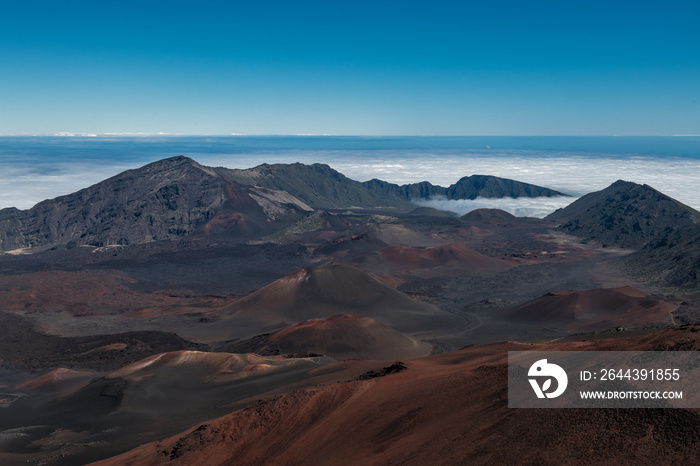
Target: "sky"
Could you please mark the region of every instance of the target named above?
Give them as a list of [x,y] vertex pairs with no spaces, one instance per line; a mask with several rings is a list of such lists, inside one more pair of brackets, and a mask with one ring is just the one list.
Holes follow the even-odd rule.
[[0,18],[0,135],[49,135],[67,132],[90,134],[123,133],[214,134],[455,135],[651,135],[700,134],[700,3],[696,1],[404,1],[148,1],[26,1],[2,2]]

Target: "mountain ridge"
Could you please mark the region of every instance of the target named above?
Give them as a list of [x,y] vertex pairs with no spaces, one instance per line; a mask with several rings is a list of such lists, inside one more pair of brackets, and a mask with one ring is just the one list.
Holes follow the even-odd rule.
[[429,199],[436,196],[443,196],[447,199],[454,200],[468,199],[473,200],[479,197],[485,198],[522,197],[541,197],[568,196],[570,195],[550,189],[509,179],[488,175],[475,175],[463,177],[455,183],[446,188],[425,181],[411,184],[399,185],[380,180],[376,178],[363,183],[368,189],[379,194],[405,200],[418,199]]
[[333,169],[329,165],[316,163],[309,165],[298,163],[290,164],[263,164],[247,169],[231,169],[220,167],[215,169],[218,174],[227,179],[246,186],[262,187],[284,191],[317,209],[364,208],[375,208],[382,207],[407,209],[412,206],[408,203],[382,197],[365,189],[361,183],[351,179]]
[[[215,237],[228,240],[261,239],[307,216],[316,209],[367,209],[373,212],[410,212],[416,206],[381,187],[394,189],[392,184],[383,182],[373,191],[368,185],[351,179],[325,164],[263,164],[246,170],[207,167],[184,155],[153,162],[139,168],[128,170],[73,193],[45,200],[26,210],[8,208],[0,210],[0,251],[58,247],[127,245],[174,239]],[[478,195],[493,196],[532,196],[562,194],[541,187],[495,177],[475,175],[465,178],[448,188],[436,187],[427,182],[414,185],[422,197],[442,193],[452,198],[472,198]]]

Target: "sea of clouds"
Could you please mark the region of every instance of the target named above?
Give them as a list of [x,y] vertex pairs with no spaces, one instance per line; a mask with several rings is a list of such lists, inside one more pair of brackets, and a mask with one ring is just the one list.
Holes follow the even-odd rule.
[[426,180],[439,185],[448,186],[464,176],[479,174],[499,176],[550,188],[572,196],[568,197],[540,198],[455,200],[435,199],[418,202],[424,205],[463,214],[477,208],[498,208],[519,216],[531,216],[542,217],[572,202],[584,194],[603,189],[619,179],[648,185],[700,211],[700,189],[696,188],[700,175],[700,160],[694,158],[655,156],[630,156],[606,154],[575,154],[569,153],[541,154],[536,151],[509,151],[495,154],[483,153],[440,155],[394,159],[388,162],[380,160],[364,160],[359,163],[348,159],[341,160],[331,165],[348,176],[363,181],[374,177],[400,184],[411,183]]
[[[502,199],[450,200],[441,199],[423,200],[419,204],[463,214],[473,209],[485,207],[503,209],[516,215],[542,217],[587,193],[603,189],[619,179],[645,184],[700,210],[700,190],[696,187],[700,176],[700,159],[688,157],[578,153],[526,150],[493,151],[459,150],[440,151],[418,150],[319,150],[311,151],[289,150],[276,150],[263,152],[230,154],[184,152],[204,165],[247,168],[263,163],[325,163],[352,179],[362,181],[377,178],[399,184],[427,181],[437,185],[448,186],[463,177],[475,174],[493,175],[547,187],[568,194],[573,197]],[[74,192],[131,168],[136,168],[155,160],[179,153],[154,150],[136,157],[91,158],[31,155],[0,158],[0,208],[13,206],[22,209],[30,208],[39,201]]]
[[496,199],[492,198],[478,198],[474,200],[451,200],[438,198],[426,200],[414,200],[413,203],[419,206],[431,207],[442,210],[450,211],[458,214],[463,215],[476,209],[483,208],[499,209],[504,210],[518,217],[537,217],[542,218],[560,208],[565,207],[571,203],[576,198],[564,197],[536,197],[534,198],[510,198],[504,199],[500,198]]

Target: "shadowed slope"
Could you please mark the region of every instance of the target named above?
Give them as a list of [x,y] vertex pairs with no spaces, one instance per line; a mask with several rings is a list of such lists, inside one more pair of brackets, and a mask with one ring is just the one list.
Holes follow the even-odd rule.
[[655,280],[660,280],[672,286],[695,288],[700,288],[700,225],[693,225],[675,231],[660,239],[652,241],[643,248],[622,260],[632,273],[649,277]]
[[207,350],[207,346],[187,341],[174,334],[160,331],[143,331],[75,337],[60,337],[46,334],[36,331],[28,318],[5,312],[0,312],[0,360],[4,366],[14,370],[27,369],[34,371],[53,369],[59,367],[79,368],[103,371],[112,370],[116,368],[159,352],[189,349]]
[[[243,400],[284,388],[309,386],[311,378],[310,372],[331,362],[330,358],[286,358],[191,351],[177,351],[154,355],[111,372],[86,384],[86,377],[61,370],[52,372],[18,387],[24,395],[11,406],[4,408],[0,423],[0,434],[16,429],[24,434],[17,436],[1,436],[0,463],[82,464],[179,431],[210,418],[223,415],[244,404]],[[63,441],[55,438],[64,433],[71,435]],[[14,454],[22,460],[11,461]]]

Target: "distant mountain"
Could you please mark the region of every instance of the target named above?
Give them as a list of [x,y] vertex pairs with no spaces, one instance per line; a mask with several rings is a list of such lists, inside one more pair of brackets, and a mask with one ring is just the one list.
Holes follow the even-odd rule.
[[547,189],[495,177],[475,176],[464,178],[447,189],[422,182],[397,192],[394,185],[380,181],[363,183],[352,180],[324,164],[265,164],[246,170],[204,167],[190,158],[180,156],[162,160],[134,170],[129,170],[77,192],[41,202],[28,210],[9,208],[0,210],[0,251],[61,246],[71,247],[81,245],[99,246],[136,244],[189,237],[215,237],[221,239],[264,239],[280,241],[273,233],[283,235],[287,226],[290,232],[306,231],[321,222],[313,221],[305,222],[305,218],[316,209],[388,209],[392,212],[407,212],[415,208],[409,199],[442,193],[450,198],[544,196],[561,194]]
[[414,207],[407,202],[370,191],[361,183],[350,179],[325,164],[317,164],[307,165],[299,163],[291,164],[263,164],[253,168],[244,170],[238,169],[216,168],[216,172],[221,176],[231,181],[248,186],[261,187],[284,191],[297,198],[315,209],[333,209],[357,207],[364,208],[375,208],[382,207],[399,208],[407,210]]
[[289,219],[305,215],[314,210],[289,194],[271,189],[247,187],[226,179],[214,171],[186,157],[175,157],[149,164],[141,168],[127,171],[75,193],[44,201],[27,210],[12,208],[0,210],[0,250],[68,245],[121,245],[179,238],[195,234],[204,235],[228,235],[238,237],[248,237],[269,233]]
[[560,222],[559,229],[580,237],[607,245],[635,249],[639,249],[651,241],[663,238],[675,230],[689,227],[700,222],[700,212],[693,209],[663,194],[649,186],[618,180],[606,189],[585,195],[570,205],[549,215],[545,219]]
[[643,275],[666,283],[672,286],[695,288],[700,288],[700,225],[693,225],[681,229],[677,229],[661,239],[653,240],[640,250],[623,259],[623,263],[628,267],[630,272]]
[[398,185],[375,179],[362,183],[368,190],[381,195],[405,200],[420,199],[427,199],[437,196],[442,196],[453,200],[464,199],[489,198],[548,197],[569,195],[554,190],[530,184],[508,179],[485,175],[473,175],[462,178],[447,188],[440,187],[427,182],[423,182],[412,184]]
[[569,195],[557,191],[542,187],[509,179],[506,179],[493,176],[481,175],[474,175],[462,178],[454,184],[447,188],[445,196],[449,199],[475,199],[478,197],[493,198],[512,197],[510,198],[529,197],[544,197],[567,196]]
[[219,174],[228,179],[247,186],[257,186],[286,191],[315,209],[326,209],[354,207],[372,208],[381,207],[399,207],[405,209],[410,207],[409,201],[416,199],[428,199],[435,196],[444,196],[450,199],[475,199],[479,197],[499,198],[506,197],[547,197],[568,195],[547,188],[493,176],[475,175],[463,178],[448,188],[434,185],[426,181],[407,185],[399,185],[376,179],[364,182],[353,181],[325,164],[315,164],[309,165],[295,163],[293,164],[264,164],[246,170],[219,168],[215,169]]

